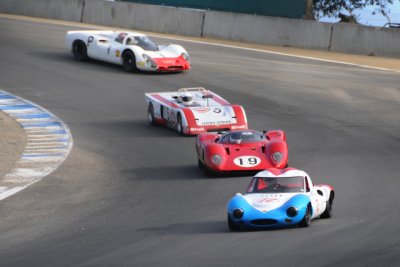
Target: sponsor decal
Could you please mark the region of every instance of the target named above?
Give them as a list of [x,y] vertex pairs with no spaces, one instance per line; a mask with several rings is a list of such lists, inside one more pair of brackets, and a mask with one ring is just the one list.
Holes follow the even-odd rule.
[[141,62],[136,63],[139,64],[137,65],[142,67],[145,66],[145,63],[140,61]]
[[231,128],[232,130],[237,129],[246,129],[246,126],[244,125],[240,126],[231,126]]
[[191,133],[192,132],[205,131],[205,129],[203,128],[190,128]]
[[170,109],[169,112],[169,119],[174,122],[176,122],[176,114],[174,110]]
[[266,197],[268,198],[263,198],[258,200],[257,202],[260,203],[266,203],[278,201],[278,199],[274,197]]
[[200,123],[203,125],[219,125],[224,124],[228,124],[232,123],[228,120],[226,121],[220,121],[208,122],[204,122]]
[[210,108],[196,108],[198,109],[194,109],[194,111],[201,113],[206,113],[210,111]]
[[219,108],[214,108],[213,112],[216,113],[220,113],[223,111]]
[[249,168],[254,167],[260,164],[261,163],[261,159],[255,156],[242,156],[234,159],[234,164],[240,167],[242,167]]
[[116,55],[115,53],[116,57],[120,57],[120,50],[116,50]]

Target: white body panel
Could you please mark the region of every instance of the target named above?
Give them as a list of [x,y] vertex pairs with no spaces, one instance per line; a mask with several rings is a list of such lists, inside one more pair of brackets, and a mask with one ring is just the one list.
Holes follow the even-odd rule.
[[[203,87],[200,91],[192,90],[191,92],[193,96],[193,103],[188,106],[183,104],[179,99],[179,92],[145,93],[145,100],[147,105],[152,104],[154,109],[154,118],[157,120],[167,120],[167,126],[175,129],[177,126],[177,117],[179,113],[182,119],[182,126],[191,128],[196,127],[205,128],[203,127],[219,125],[220,126],[236,124],[237,122],[235,111],[230,103],[218,95],[209,90],[205,90]],[[204,90],[208,96],[212,96],[212,98],[203,98],[204,94]],[[245,118],[245,113],[242,107],[241,109]],[[188,114],[192,118],[187,118]],[[246,121],[246,130],[247,128],[247,119]]]
[[310,198],[311,204],[313,211],[312,218],[318,217],[325,211],[326,207],[326,203],[329,199],[331,191],[331,187],[324,185],[313,185],[309,175],[305,172],[301,170],[289,170],[289,171],[276,175],[268,171],[263,171],[256,174],[255,177],[293,177],[297,176],[306,177],[309,185],[309,191],[302,193],[283,193],[273,194],[255,193],[243,195],[239,193],[247,202],[255,208],[263,212],[269,211],[277,208],[281,206],[285,203],[291,198],[296,195],[302,194],[307,196]]
[[172,44],[168,45],[158,45],[158,51],[143,50],[143,48],[137,45],[132,45],[128,44],[129,38],[136,37],[141,37],[146,35],[135,32],[123,32],[128,35],[120,42],[116,41],[117,36],[122,32],[112,31],[99,31],[94,30],[90,31],[68,31],[66,37],[66,45],[69,50],[72,51],[72,45],[75,40],[81,40],[86,44],[87,50],[87,54],[90,58],[108,62],[111,63],[121,65],[123,64],[122,55],[125,50],[131,50],[135,55],[137,68],[146,71],[154,71],[158,70],[147,63],[143,56],[144,54],[154,59],[163,58],[175,58],[179,57],[184,53],[189,56],[186,50],[181,46]]

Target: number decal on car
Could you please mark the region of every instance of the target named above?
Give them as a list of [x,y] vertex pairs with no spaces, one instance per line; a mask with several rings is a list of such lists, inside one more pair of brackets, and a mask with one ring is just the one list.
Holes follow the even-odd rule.
[[253,156],[242,156],[234,159],[234,164],[241,167],[245,167],[247,168],[254,167],[261,163],[261,159],[257,157]]

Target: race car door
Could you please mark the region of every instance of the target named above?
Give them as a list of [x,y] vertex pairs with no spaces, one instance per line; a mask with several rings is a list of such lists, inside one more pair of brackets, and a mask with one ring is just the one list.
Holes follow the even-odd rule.
[[88,47],[88,53],[89,57],[109,62],[114,63],[120,63],[121,52],[120,51],[120,44],[117,43],[107,38],[93,38]]

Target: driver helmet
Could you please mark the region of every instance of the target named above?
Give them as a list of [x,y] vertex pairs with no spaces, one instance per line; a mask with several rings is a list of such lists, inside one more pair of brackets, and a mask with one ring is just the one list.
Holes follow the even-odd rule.
[[120,32],[122,33],[119,33],[116,39],[116,41],[122,43],[124,39],[127,35],[128,34],[124,32]]
[[182,101],[184,105],[191,105],[193,101],[193,97],[191,93],[190,92],[186,92],[182,94],[181,97]]
[[237,133],[231,133],[230,138],[230,142],[234,144],[240,144],[242,140],[242,136],[240,132],[235,132]]

